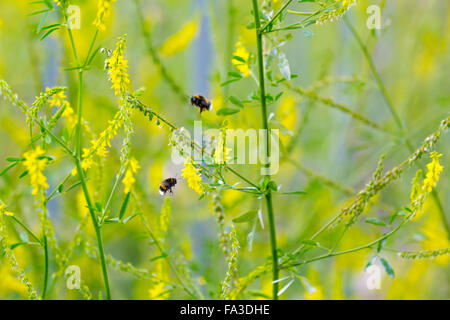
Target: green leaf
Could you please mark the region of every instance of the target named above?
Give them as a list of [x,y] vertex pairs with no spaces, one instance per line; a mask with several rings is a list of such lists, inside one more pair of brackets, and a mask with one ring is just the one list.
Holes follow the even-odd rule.
[[373,256],[367,264],[364,269],[365,270],[367,270],[372,264],[373,266],[373,264],[376,260],[377,256]]
[[278,291],[277,296],[279,296],[291,286],[295,279],[293,279],[281,289]]
[[396,277],[393,269],[390,265],[384,258],[380,258],[380,261],[384,268],[387,274],[392,278]]
[[124,217],[129,201],[131,193],[132,192],[128,192],[125,197],[122,203],[119,214],[119,220],[122,220],[123,216]]
[[280,52],[278,56],[279,61],[278,66],[279,69],[284,78],[289,81],[291,78],[291,73],[289,63],[284,53]]
[[304,240],[302,240],[301,243],[305,245],[316,247],[320,246],[321,245],[317,242],[312,240],[306,239]]
[[11,164],[6,167],[0,172],[0,176],[4,175],[6,173],[15,166],[16,166],[18,162],[15,162]]
[[393,225],[392,224],[395,220],[397,217],[401,216],[405,216],[406,214],[402,211],[397,211],[393,213],[389,221],[389,225]]
[[98,212],[102,212],[102,204],[99,202],[95,202],[95,207]]
[[36,30],[36,34],[39,34],[40,33],[45,22],[48,17],[49,13],[49,11],[48,11],[44,13],[42,17]]
[[238,98],[234,96],[230,96],[229,99],[230,102],[237,106],[241,108],[244,108],[244,105],[242,101]]
[[24,171],[19,177],[19,179],[23,178],[24,177],[28,174],[28,170]]
[[364,220],[366,221],[364,222],[369,223],[374,225],[383,226],[387,226],[384,222],[377,218],[368,218]]
[[139,213],[135,213],[137,214],[134,214],[128,217],[123,220],[123,224],[125,224],[130,221],[137,216],[141,214]]
[[246,60],[239,56],[233,56],[233,59],[243,63],[246,63]]
[[39,39],[42,40],[46,38],[46,37],[50,35],[50,34],[56,30],[60,29],[58,28],[53,28],[49,30]]
[[317,291],[315,287],[311,284],[307,278],[303,276],[296,276],[300,281],[305,289],[310,295],[316,292]]
[[239,110],[241,109],[229,108],[225,107],[220,109],[215,113],[219,116],[226,116],[235,114],[241,111]]
[[228,76],[234,77],[237,78],[243,78],[243,75],[241,73],[233,72],[228,72]]
[[165,258],[169,255],[166,253],[164,253],[160,255],[152,258],[148,260],[151,262],[164,258]]
[[106,224],[113,224],[118,223],[120,222],[118,218],[109,218],[111,219],[107,219],[103,222]]
[[279,194],[290,195],[303,195],[307,193],[303,191],[293,191],[291,192],[282,192]]
[[241,80],[241,78],[237,78],[239,79],[231,79],[224,82],[220,84],[221,87],[225,86],[231,83]]
[[258,211],[256,210],[251,210],[247,212],[236,218],[232,220],[235,223],[242,223],[251,221],[255,218],[258,213]]

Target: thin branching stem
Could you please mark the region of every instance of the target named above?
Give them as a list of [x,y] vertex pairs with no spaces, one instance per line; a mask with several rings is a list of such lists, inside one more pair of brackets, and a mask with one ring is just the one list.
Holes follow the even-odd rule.
[[[256,30],[257,49],[258,63],[259,85],[260,96],[261,102],[262,124],[265,131],[265,138],[266,160],[270,157],[269,150],[270,135],[268,123],[265,87],[265,79],[262,42],[262,36],[259,13],[259,8],[257,0],[253,0],[253,7]],[[269,223],[270,239],[272,255],[273,281],[277,281],[279,272],[278,267],[278,256],[276,238],[276,234],[275,221],[272,200],[272,195],[269,189],[265,195]],[[275,301],[278,297],[278,282],[272,282],[273,298]],[[285,8],[290,2],[289,0]],[[267,161],[263,162],[267,164]]]
[[[410,140],[407,135],[406,128],[397,112],[395,107],[383,81],[375,66],[375,64],[369,51],[366,45],[362,40],[360,36],[356,30],[347,17],[343,17],[344,21],[350,30],[352,34],[356,40],[364,55],[368,63],[370,69],[375,79],[380,91],[393,118],[407,147],[410,152],[414,152],[414,148]],[[438,208],[443,225],[446,231],[447,237],[450,241],[450,226],[447,220],[446,215],[441,202],[438,194],[434,188],[432,194],[434,200]],[[423,166],[419,164],[419,168],[420,167],[424,170]]]

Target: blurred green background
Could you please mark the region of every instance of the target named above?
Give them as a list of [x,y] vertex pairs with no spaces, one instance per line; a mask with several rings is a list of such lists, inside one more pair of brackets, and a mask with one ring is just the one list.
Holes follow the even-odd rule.
[[[282,157],[280,170],[273,178],[285,191],[302,190],[307,194],[300,196],[275,196],[274,204],[278,244],[285,253],[294,250],[354,198],[370,179],[381,155],[386,154],[385,168],[390,169],[410,155],[403,140],[362,125],[346,114],[280,86],[268,89],[274,96],[283,91],[281,98],[268,106],[285,129],[280,141],[293,148],[287,159]],[[346,14],[369,50],[415,149],[449,115],[450,95],[450,1],[395,0],[389,1],[361,0]],[[252,77],[222,87],[228,72],[238,72],[231,62],[238,40],[250,54],[256,55],[255,31],[246,27],[252,20],[251,1],[207,0],[141,0],[141,12],[153,46],[158,51],[168,38],[190,23],[195,26],[192,38],[172,54],[161,54],[161,60],[170,75],[186,94],[202,93],[213,101],[214,111],[202,113],[203,128],[219,128],[227,119],[229,128],[260,128],[259,104],[250,101],[239,114],[226,117],[216,115],[216,109],[232,105],[227,98],[232,95],[244,100],[258,89]],[[397,250],[420,250],[450,247],[437,207],[430,196],[422,213],[385,244],[382,254],[396,271],[394,280],[383,271],[380,290],[367,290],[364,268],[375,251],[366,250],[312,263],[297,270],[317,289],[310,295],[298,280],[281,295],[286,299],[448,299],[450,286],[449,256],[423,260],[404,260],[397,255]],[[328,79],[329,84],[314,90],[395,131],[396,126],[361,49],[344,21],[339,21],[292,31],[293,38],[283,47],[292,73],[298,75],[290,86],[306,88]],[[26,1],[0,1],[0,75],[28,105],[47,87],[68,86],[67,99],[75,107],[77,91],[76,72],[63,71],[73,60],[66,30],[58,30],[41,41],[36,31],[41,15],[28,15],[41,7]],[[225,257],[219,247],[218,228],[210,195],[202,199],[180,178],[172,198],[172,215],[166,243],[174,256],[183,256],[193,280],[207,298],[218,299],[227,268]],[[173,92],[150,56],[133,1],[120,0],[113,4],[112,14],[105,18],[106,30],[99,33],[98,44],[113,50],[118,37],[127,34],[126,58],[133,90],[146,87],[141,100],[178,126],[191,130],[199,116],[197,111]],[[134,129],[131,153],[142,167],[135,176],[145,215],[151,224],[156,224],[164,199],[157,193],[160,180],[171,176],[180,176],[182,166],[172,164],[168,131],[150,122],[135,110],[132,117]],[[163,260],[150,261],[159,253],[142,235],[145,230],[137,218],[124,225],[114,224],[102,226],[106,254],[177,282]],[[117,111],[118,105],[104,69],[104,55],[98,53],[85,77],[84,116],[94,132],[100,133]],[[0,177],[0,199],[37,234],[40,229],[27,176],[19,180],[23,168],[19,166]],[[0,169],[7,166],[6,156],[19,157],[29,148],[29,136],[24,115],[6,101],[0,100]],[[270,257],[269,233],[264,212],[265,229],[258,223],[236,224],[240,247],[238,257],[238,276],[244,276]],[[47,203],[50,216],[62,247],[71,241],[85,209],[79,187]],[[364,212],[364,216],[388,219],[392,212],[408,205],[412,179],[418,166],[407,170],[399,180],[388,186]],[[113,299],[155,299],[153,283],[109,266]],[[81,56],[85,56],[95,28],[92,24],[97,12],[96,1],[74,1],[81,9],[81,29],[72,31]],[[82,278],[96,298],[103,287],[100,265],[79,247],[69,263],[80,266]],[[236,191],[224,191],[222,197],[226,225],[243,213],[261,206],[261,200]],[[43,262],[40,247],[20,246],[13,251],[35,287],[41,286]],[[101,188],[96,190],[96,201],[104,202],[118,169],[121,143],[120,132],[101,171]],[[346,249],[367,243],[380,236],[380,227],[365,223],[363,217],[344,235],[338,249]],[[26,291],[2,256],[0,260],[0,299],[26,299]],[[447,134],[436,145],[444,168],[437,189],[448,221],[450,196],[448,171],[450,138]],[[45,171],[51,191],[72,168],[70,159],[53,144],[46,153],[57,158]],[[271,278],[269,274],[253,282],[244,298],[263,298],[271,295]],[[382,30],[368,30],[366,8],[373,4],[382,6]],[[79,299],[77,290],[66,290],[64,277],[49,292],[49,298]],[[324,246],[333,246],[343,227],[338,226],[317,240]],[[260,179],[258,166],[234,165],[235,169],[256,181]],[[8,221],[8,235],[18,243],[23,236],[23,230]],[[173,299],[189,297],[178,287],[158,297]],[[113,200],[111,212],[119,210],[124,195],[120,186],[120,194]],[[303,11],[313,5],[294,2],[289,9]],[[90,220],[85,229],[86,237],[95,243]],[[60,15],[52,13],[45,24],[60,22]],[[247,237],[254,227],[254,241],[250,251]],[[327,185],[320,176],[336,181],[341,187]],[[346,76],[354,80],[336,83],[333,79]],[[272,68],[274,75],[281,76],[275,64]],[[287,16],[287,22],[296,20],[296,16]],[[235,177],[229,176],[229,182],[238,182]],[[257,75],[256,65],[250,68]]]

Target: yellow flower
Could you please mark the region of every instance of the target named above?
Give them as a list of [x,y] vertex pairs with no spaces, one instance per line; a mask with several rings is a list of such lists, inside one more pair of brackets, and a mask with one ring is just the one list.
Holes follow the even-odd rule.
[[0,200],[0,215],[4,214],[5,215],[11,216],[15,215],[13,213],[6,210],[7,206],[3,203]]
[[186,161],[184,169],[182,171],[182,176],[187,180],[188,184],[188,186],[198,193],[198,194],[202,194],[203,192],[201,185],[201,177],[199,173],[199,169],[196,168],[190,161]]
[[439,158],[443,155],[436,152],[432,152],[429,157],[433,160],[427,165],[428,172],[427,170],[426,176],[423,182],[423,190],[427,192],[431,192],[433,188],[439,180],[439,175],[442,171],[444,167],[439,164]]
[[225,130],[217,139],[217,146],[214,153],[215,163],[219,164],[223,164],[226,160],[230,160],[233,158],[232,157],[231,153],[232,149],[228,147],[226,147],[226,143],[223,138],[224,133],[225,135]]
[[[66,95],[65,95],[64,91],[61,91],[57,93],[52,95],[48,102],[49,102],[51,107],[60,107],[67,102],[64,100],[66,99]],[[47,93],[48,92],[52,89],[49,88],[46,88]]]
[[168,277],[166,269],[164,265],[163,259],[159,259],[156,263],[156,268],[155,273],[159,275],[162,279],[160,282],[153,284],[153,285],[148,291],[149,295],[149,299],[154,300],[166,300],[168,299],[170,295],[170,291],[166,289],[167,284],[166,282]]
[[250,76],[250,71],[248,63],[249,56],[250,56],[248,51],[246,49],[242,44],[241,42],[237,42],[236,45],[236,50],[233,54],[233,56],[238,57],[245,61],[245,62],[239,60],[234,58],[232,60],[233,65],[246,77]]
[[106,28],[104,24],[103,19],[109,15],[111,10],[112,4],[117,0],[99,0],[98,3],[98,7],[97,16],[94,22],[93,23],[99,30],[104,31]]
[[124,186],[124,192],[128,194],[131,190],[135,182],[134,174],[137,173],[137,172],[140,167],[138,162],[135,158],[131,158],[128,162],[128,167],[122,182]]
[[159,220],[160,229],[162,233],[166,233],[168,230],[170,222],[171,212],[171,199],[170,197],[166,197],[163,204],[160,215]]
[[181,30],[169,37],[163,44],[160,49],[160,54],[166,56],[170,56],[182,51],[189,45],[196,35],[198,30],[198,24],[196,19],[184,25]]
[[127,72],[128,66],[128,61],[124,59],[123,54],[126,47],[126,35],[122,36],[124,37],[119,37],[116,47],[111,56],[106,62],[109,69],[108,74],[110,78],[111,83],[113,84],[111,88],[113,88],[115,92],[116,96],[121,96],[126,90],[129,86],[130,82]]
[[[115,137],[117,133],[119,128],[123,125],[122,116],[121,112],[119,110],[114,117],[114,119],[109,121],[109,125],[100,135],[98,139],[91,140],[91,148],[83,148],[82,163],[82,168],[85,170],[90,168],[94,164],[93,157],[96,155],[100,157],[105,157],[108,152],[107,147],[111,148],[111,140]],[[77,173],[76,167],[72,172],[72,174],[74,177]]]
[[41,189],[46,189],[50,186],[48,186],[46,177],[42,173],[47,163],[47,158],[42,158],[40,159],[38,158],[44,154],[44,150],[39,146],[35,149],[24,153],[25,160],[23,163],[27,169],[31,180],[31,185],[33,188],[32,194],[37,195]]

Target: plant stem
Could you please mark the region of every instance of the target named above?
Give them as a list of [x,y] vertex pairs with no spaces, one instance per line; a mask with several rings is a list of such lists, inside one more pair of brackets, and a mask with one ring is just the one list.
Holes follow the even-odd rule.
[[[269,134],[268,127],[267,110],[265,88],[265,80],[262,41],[262,31],[260,24],[259,9],[257,0],[253,0],[253,7],[256,30],[257,49],[258,61],[259,84],[261,104],[262,122],[266,134],[265,138],[266,158],[266,166],[270,166],[267,161],[270,155],[269,150]],[[273,281],[277,281],[279,272],[278,267],[278,262],[276,238],[276,232],[274,215],[272,201],[271,191],[269,189],[265,195],[269,223],[270,235],[270,239],[272,255]],[[273,299],[278,300],[278,282],[272,282],[273,295]],[[289,0],[283,8],[287,7],[292,0]],[[275,19],[279,13],[273,18]]]
[[[388,92],[381,77],[376,68],[373,60],[366,45],[364,43],[359,35],[356,30],[350,22],[346,16],[343,19],[353,35],[361,49],[369,65],[369,67],[373,75],[385,101],[395,121],[397,126],[400,131],[401,136],[404,140],[407,147],[410,152],[414,152],[415,151],[413,146],[406,134],[406,129],[397,112],[395,108]],[[450,241],[450,227],[447,220],[442,204],[436,191],[433,188],[432,194],[439,211],[442,222],[447,234],[447,237]],[[423,166],[420,165],[418,166],[424,170]]]
[[45,234],[43,236],[44,257],[45,264],[44,275],[44,279],[42,295],[42,300],[45,300],[47,289],[48,281],[49,261],[48,251],[47,238]]
[[[270,21],[261,28],[256,28],[261,30],[260,31],[261,33],[265,31],[269,25],[273,23],[278,17],[290,4],[293,0],[288,0],[273,17]],[[259,25],[259,20],[258,23]],[[258,14],[259,16],[259,13]]]
[[76,158],[75,160],[79,177],[81,181],[81,183],[85,198],[89,211],[93,225],[95,230],[99,252],[100,259],[104,281],[106,293],[106,298],[111,301],[111,296],[107,269],[106,265],[106,261],[103,247],[103,243],[101,235],[101,232],[96,214],[93,209],[93,205],[89,194],[85,180],[84,173],[82,168],[80,159]]
[[104,281],[106,293],[106,297],[109,301],[111,297],[108,275],[105,256],[103,247],[103,243],[101,235],[101,231],[98,222],[98,220],[93,208],[93,204],[91,200],[85,179],[84,172],[82,167],[80,158],[81,152],[81,132],[82,110],[83,79],[83,72],[84,71],[80,70],[78,80],[79,78],[79,93],[78,108],[77,112],[78,118],[76,130],[76,141],[75,160],[77,168],[78,175],[80,179],[86,202],[89,209],[90,214],[93,225],[95,230],[99,252],[100,259]]
[[142,13],[140,2],[139,0],[135,0],[135,3],[138,21],[141,27],[141,31],[144,37],[147,49],[151,57],[154,64],[159,67],[162,76],[166,81],[169,85],[173,92],[179,97],[180,101],[184,102],[189,101],[189,95],[185,94],[182,89],[175,81],[172,77],[167,70],[165,66],[162,62],[157,51],[154,47],[152,43],[150,34],[145,27],[145,25]]

